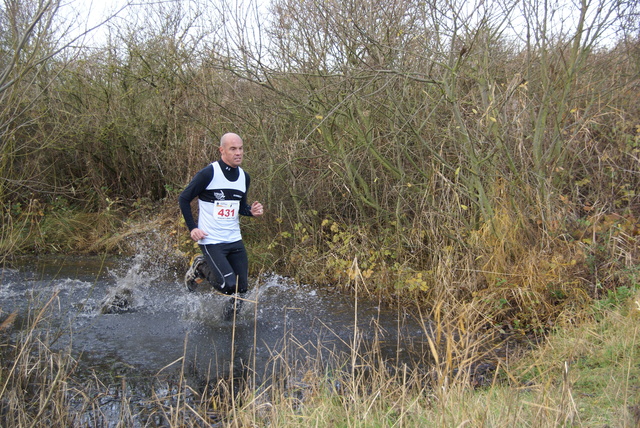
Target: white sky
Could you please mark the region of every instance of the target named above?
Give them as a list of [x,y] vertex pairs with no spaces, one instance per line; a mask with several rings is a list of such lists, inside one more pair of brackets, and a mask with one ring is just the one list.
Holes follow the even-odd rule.
[[[126,18],[127,12],[127,4],[131,3],[131,7],[140,6],[140,3],[133,0],[69,0],[61,6],[61,12],[64,16],[68,16],[78,20],[78,31],[85,31],[100,24],[111,17],[117,16],[113,19]],[[99,29],[94,30],[87,36],[89,44],[93,40],[99,40],[104,37],[105,32],[105,28]]]
[[71,7],[76,10],[85,14],[90,11],[91,15],[91,19],[97,20],[112,15],[117,11],[125,6],[129,3],[134,7],[141,4],[141,1],[131,0],[68,0]]
[[[78,16],[87,25],[83,28],[90,28],[98,24],[108,18],[117,14],[116,19],[126,19],[130,12],[142,7],[151,3],[161,3],[165,2],[169,3],[176,0],[65,0],[68,2],[63,6],[66,10],[65,14],[69,16]],[[552,20],[556,25],[562,21],[565,25],[569,24],[567,29],[571,32],[572,15],[579,13],[576,5],[570,0],[556,0],[551,2],[556,7],[561,7],[556,12]],[[89,36],[88,41],[91,45],[91,40],[100,41],[104,36],[106,29],[96,30]],[[605,10],[614,2],[611,0],[596,0],[590,11],[592,14],[597,4],[605,5]],[[242,8],[249,0],[235,0],[236,7]],[[475,0],[470,2],[479,5],[483,5],[482,0]],[[615,19],[613,16],[608,19]]]

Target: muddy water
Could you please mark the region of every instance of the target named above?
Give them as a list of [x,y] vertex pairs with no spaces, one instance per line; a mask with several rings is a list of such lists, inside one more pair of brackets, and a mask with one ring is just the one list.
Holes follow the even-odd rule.
[[[56,336],[54,346],[60,349],[71,348],[86,370],[116,376],[121,372],[145,375],[188,370],[210,379],[229,375],[231,370],[238,376],[250,373],[257,382],[267,378],[277,365],[283,363],[295,367],[342,355],[346,361],[355,342],[360,349],[380,348],[380,357],[393,365],[401,363],[418,364],[424,361],[427,350],[425,326],[398,308],[385,308],[377,302],[345,294],[326,286],[317,287],[294,283],[283,277],[271,275],[251,279],[252,286],[245,303],[234,321],[222,320],[223,305],[229,300],[205,287],[189,293],[182,283],[182,272],[173,272],[141,256],[131,259],[111,259],[89,258],[28,260],[3,269],[0,286],[0,307],[3,316],[17,310],[22,321],[33,315],[38,308],[51,301],[44,326]],[[105,305],[115,302],[119,304],[114,309]]]

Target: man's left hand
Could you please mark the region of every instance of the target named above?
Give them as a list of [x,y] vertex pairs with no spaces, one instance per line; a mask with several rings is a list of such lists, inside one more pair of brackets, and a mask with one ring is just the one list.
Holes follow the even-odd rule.
[[251,208],[251,214],[255,217],[262,216],[263,214],[263,205],[260,203],[256,201],[252,203]]

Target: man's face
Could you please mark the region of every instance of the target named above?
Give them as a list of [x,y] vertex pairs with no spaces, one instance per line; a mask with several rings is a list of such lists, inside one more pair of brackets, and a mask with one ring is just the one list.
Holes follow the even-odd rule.
[[232,167],[237,167],[242,163],[243,157],[243,141],[239,138],[229,138],[224,141],[220,147],[221,158],[223,162]]

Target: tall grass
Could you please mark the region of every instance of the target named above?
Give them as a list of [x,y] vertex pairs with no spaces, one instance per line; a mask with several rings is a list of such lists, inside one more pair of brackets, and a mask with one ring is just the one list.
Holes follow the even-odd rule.
[[[596,426],[629,427],[639,423],[638,409],[640,394],[636,385],[640,370],[635,363],[640,348],[637,322],[640,316],[640,293],[634,292],[620,297],[610,296],[591,309],[590,320],[579,325],[564,325],[549,336],[547,341],[527,351],[521,346],[510,350],[489,330],[479,328],[478,318],[487,308],[468,305],[454,315],[435,312],[433,319],[423,318],[423,332],[428,338],[428,349],[416,350],[413,361],[383,360],[380,341],[363,342],[354,318],[354,330],[346,351],[338,352],[319,343],[314,346],[299,343],[293,334],[285,334],[280,347],[273,352],[269,368],[257,377],[250,358],[244,371],[249,375],[237,378],[232,374],[215,377],[206,373],[195,379],[189,371],[186,354],[154,375],[150,392],[144,398],[130,388],[136,379],[121,375],[116,382],[101,372],[84,373],[69,351],[53,351],[50,345],[55,338],[43,327],[56,295],[34,312],[12,341],[7,334],[14,319],[7,316],[0,327],[3,334],[0,400],[2,425],[19,427],[124,425],[185,427],[208,426],[340,427],[355,426],[478,426],[495,427],[528,426],[545,427],[568,426]],[[411,345],[406,342],[397,345],[405,348]]]

